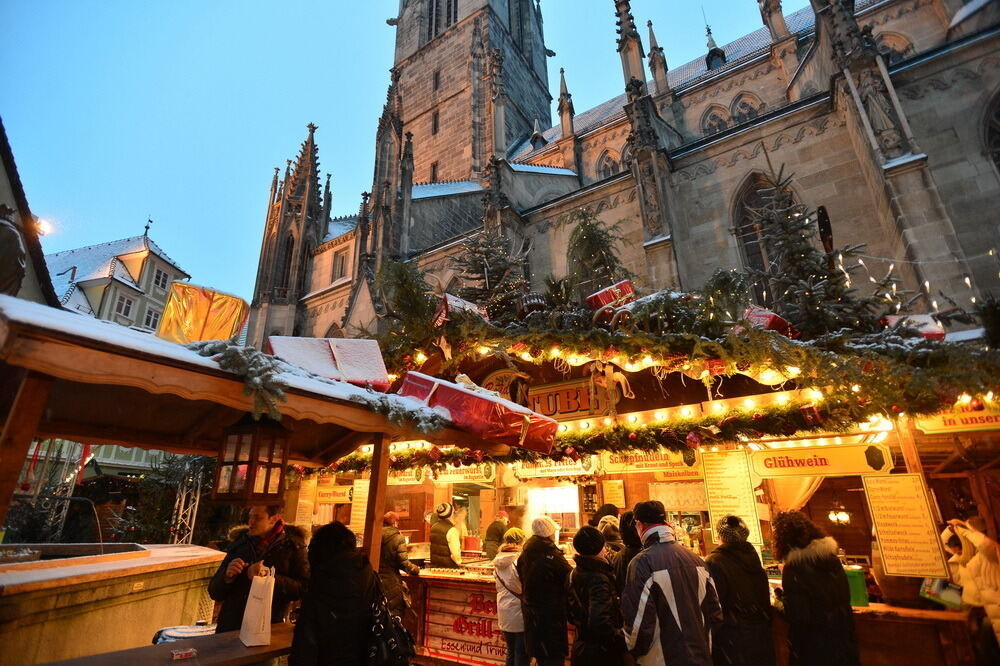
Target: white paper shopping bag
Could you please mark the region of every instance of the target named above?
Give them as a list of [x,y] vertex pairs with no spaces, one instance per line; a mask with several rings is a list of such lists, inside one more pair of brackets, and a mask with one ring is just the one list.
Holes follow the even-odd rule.
[[274,591],[275,573],[274,568],[263,568],[267,575],[260,575],[253,578],[239,636],[242,643],[248,647],[269,645],[271,636],[271,615],[272,599]]

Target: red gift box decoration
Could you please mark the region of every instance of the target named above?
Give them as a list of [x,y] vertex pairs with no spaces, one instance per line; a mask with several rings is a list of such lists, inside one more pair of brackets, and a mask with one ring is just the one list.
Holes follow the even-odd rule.
[[381,392],[387,391],[391,385],[377,341],[365,339],[331,338],[312,338],[281,336],[269,336],[268,343],[271,353],[290,364],[298,366],[316,375],[374,389]]
[[597,310],[605,306],[619,307],[635,300],[636,298],[633,286],[630,280],[623,280],[611,286],[594,293],[584,298],[591,310]]
[[883,322],[886,326],[891,327],[904,320],[904,325],[917,329],[923,337],[929,340],[940,341],[944,341],[946,336],[945,328],[932,316],[927,314],[912,314],[908,315],[886,315]]
[[477,387],[472,388],[412,371],[406,374],[399,390],[400,395],[416,398],[432,408],[439,407],[447,409],[451,420],[457,427],[491,442],[528,449],[546,454],[550,452],[555,441],[558,423],[553,419],[534,412],[523,406],[504,399],[493,392]]
[[743,319],[748,320],[753,327],[762,329],[775,331],[790,338],[795,338],[799,336],[799,332],[780,316],[771,311],[756,305],[749,305],[743,313]]
[[471,313],[480,317],[485,321],[489,321],[488,315],[485,309],[469,301],[460,298],[451,294],[445,293],[436,310],[434,321],[434,326],[440,326],[446,321],[451,313],[458,312],[466,312]]

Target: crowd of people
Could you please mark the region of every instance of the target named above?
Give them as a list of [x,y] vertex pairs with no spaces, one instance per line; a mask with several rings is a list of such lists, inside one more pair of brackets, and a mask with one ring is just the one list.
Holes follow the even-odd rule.
[[[510,522],[502,511],[487,531],[496,584],[498,625],[507,643],[507,666],[563,664],[567,658],[576,665],[664,664],[687,666],[768,666],[776,663],[771,624],[774,611],[767,577],[756,549],[747,540],[751,531],[740,516],[727,515],[714,526],[719,545],[705,560],[679,542],[660,501],[644,501],[619,516],[616,507],[603,507],[591,524],[579,528],[572,541],[575,567],[570,564],[559,545],[559,525],[545,514],[530,521],[530,536]],[[402,573],[420,575],[420,569],[410,561],[395,512],[384,514],[379,571],[375,572],[357,546],[355,534],[338,521],[317,528],[307,548],[302,530],[282,521],[279,506],[251,508],[248,527],[236,534],[208,588],[212,598],[221,603],[217,632],[239,630],[253,578],[266,566],[276,572],[271,621],[283,621],[293,601],[300,601],[290,664],[367,664],[373,609],[383,595],[390,614],[402,616],[410,605]],[[836,542],[800,512],[783,512],[773,519],[772,554],[784,564],[777,604],[787,623],[790,666],[855,666],[860,663],[848,583]],[[954,581],[962,586],[965,603],[984,608],[984,636],[1000,630],[1000,550],[979,525],[955,520],[942,535]],[[456,566],[461,560],[452,504],[437,506],[431,532],[431,566]],[[566,627],[573,627],[571,643]]]

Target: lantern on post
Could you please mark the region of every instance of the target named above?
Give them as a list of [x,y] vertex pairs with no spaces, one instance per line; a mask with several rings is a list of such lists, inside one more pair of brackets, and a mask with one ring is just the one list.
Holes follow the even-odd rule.
[[280,502],[285,467],[287,463],[289,431],[279,423],[266,417],[254,420],[251,414],[247,414],[235,424],[225,429],[216,468],[216,481],[212,499],[220,501],[247,504],[262,504]]

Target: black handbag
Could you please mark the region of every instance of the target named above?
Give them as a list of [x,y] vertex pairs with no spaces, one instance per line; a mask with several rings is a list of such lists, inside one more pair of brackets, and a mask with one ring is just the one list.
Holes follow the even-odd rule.
[[400,618],[390,614],[387,603],[377,572],[374,576],[374,585],[372,605],[372,640],[368,652],[367,665],[372,666],[409,666],[411,657],[415,656],[414,639],[408,630],[404,627]]

